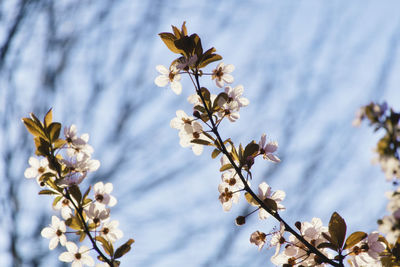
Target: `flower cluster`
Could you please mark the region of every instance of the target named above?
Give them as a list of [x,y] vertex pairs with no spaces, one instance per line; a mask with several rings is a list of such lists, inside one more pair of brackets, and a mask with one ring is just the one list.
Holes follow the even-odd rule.
[[[249,105],[249,100],[242,96],[244,89],[242,85],[234,87],[227,85],[235,82],[232,73],[235,68],[232,64],[219,63],[211,72],[202,70],[209,64],[223,58],[215,52],[215,48],[211,48],[204,52],[198,34],[189,35],[184,22],[180,30],[172,25],[173,33],[164,32],[159,34],[162,40],[171,51],[180,55],[170,65],[169,69],[160,65],[155,68],[161,73],[155,80],[157,86],[163,87],[169,84],[175,93],[180,94],[182,90],[180,82],[182,73],[188,75],[196,91],[187,98],[188,102],[193,105],[193,115],[188,115],[182,110],[176,111],[176,117],[171,120],[170,126],[178,130],[181,147],[192,147],[194,154],[199,155],[203,152],[205,145],[213,148],[211,155],[213,159],[222,154],[220,161],[221,182],[218,187],[220,201],[224,211],[230,211],[234,202],[238,203],[242,192],[248,203],[256,208],[247,215],[236,217],[236,225],[245,225],[246,217],[257,211],[260,221],[272,216],[280,222],[280,229],[267,234],[258,230],[251,234],[250,241],[261,250],[268,241],[271,247],[276,247],[276,252],[271,259],[272,263],[283,266],[343,266],[345,258],[352,266],[381,266],[384,261],[390,262],[395,255],[388,245],[387,240],[376,232],[369,234],[358,231],[346,236],[346,222],[336,211],[332,215],[328,227],[323,226],[321,219],[313,218],[311,222],[297,222],[294,229],[282,219],[279,212],[286,209],[281,203],[287,194],[280,190],[273,192],[265,181],[258,185],[258,194],[251,190],[252,168],[258,156],[275,163],[279,163],[280,159],[276,154],[278,143],[274,141],[267,141],[266,134],[262,135],[260,141],[252,141],[245,145],[236,146],[230,138],[223,140],[219,132],[219,128],[224,118],[233,123],[240,118],[240,109]],[[387,175],[392,178],[399,174],[398,154],[394,153],[400,145],[398,141],[399,131],[398,123],[400,116],[392,111],[390,115],[386,116],[387,106],[371,104],[358,112],[354,125],[358,125],[366,116],[374,123],[379,124],[386,129],[391,129],[391,134],[379,144],[377,150],[380,155],[381,165]],[[202,76],[209,76],[215,81],[217,90],[224,89],[214,94],[199,84]],[[400,213],[396,203],[393,208],[395,214]],[[380,120],[384,115],[386,120]],[[287,232],[290,237],[284,237]]]
[[[62,217],[52,216],[50,225],[41,231],[42,236],[49,239],[49,249],[53,251],[59,244],[68,250],[59,256],[59,260],[65,262],[71,262],[73,266],[94,266],[94,259],[88,254],[92,249],[97,252],[99,260],[110,266],[120,263],[118,259],[130,250],[130,246],[134,242],[131,238],[114,252],[114,243],[123,237],[122,231],[118,228],[119,222],[110,218],[110,207],[114,206],[117,202],[116,198],[112,195],[113,185],[109,183],[97,182],[93,187],[89,186],[83,194],[79,186],[90,172],[96,171],[100,166],[100,161],[92,159],[93,147],[88,144],[89,134],[83,134],[78,137],[76,126],[64,127],[64,138],[60,138],[61,124],[57,122],[52,122],[52,110],[48,111],[42,123],[35,115],[31,114],[31,118],[23,118],[24,123],[28,130],[34,137],[36,148],[36,155],[44,158],[30,157],[29,161],[30,167],[25,170],[25,177],[29,179],[34,178],[43,189],[38,193],[54,196],[53,209],[59,212]],[[87,236],[90,241],[91,248],[84,245],[79,247],[67,234],[78,235],[80,243],[84,241]],[[92,197],[89,196],[92,191]],[[103,250],[98,246],[102,246]]]

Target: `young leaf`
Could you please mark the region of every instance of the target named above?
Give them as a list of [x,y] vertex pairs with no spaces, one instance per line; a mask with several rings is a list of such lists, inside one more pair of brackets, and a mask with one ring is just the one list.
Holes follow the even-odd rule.
[[329,224],[329,233],[332,240],[332,243],[340,249],[343,245],[345,239],[346,233],[346,224],[343,218],[336,212],[334,212],[331,217]]
[[50,141],[53,142],[59,138],[61,128],[61,124],[57,122],[54,122],[50,124],[46,130],[48,134],[49,138],[50,136]]
[[58,193],[52,190],[46,189],[39,191],[39,193],[37,194],[42,195],[58,195]]
[[253,205],[251,206],[259,207],[259,205],[257,201],[252,197],[250,193],[246,192],[245,194],[245,198],[249,204]]
[[28,118],[22,118],[22,120],[25,126],[30,133],[35,137],[37,137],[46,138],[45,133],[44,135],[43,129],[36,124],[32,119]]
[[212,156],[213,159],[217,157],[221,152],[220,150],[216,148],[217,149],[213,149],[215,150],[213,151],[211,156]]
[[81,192],[78,186],[74,184],[74,185],[69,186],[68,190],[69,192],[75,200],[79,203],[81,202],[82,196]]
[[104,238],[100,236],[96,236],[95,239],[101,243],[103,247],[105,252],[110,256],[112,257],[114,253],[114,249],[112,243],[109,242]]
[[344,248],[345,249],[353,247],[354,245],[358,243],[362,240],[368,236],[367,233],[359,231],[352,233],[346,240]]
[[46,129],[52,122],[52,108],[50,108],[48,112],[46,114],[44,118],[44,125]]
[[226,164],[224,165],[220,168],[220,172],[222,172],[229,169],[233,168],[234,167],[230,164]]
[[180,54],[184,54],[184,52],[182,49],[178,49],[175,44],[174,41],[178,39],[171,33],[160,33],[159,36],[160,36],[162,40],[170,50],[174,53]]
[[259,150],[259,145],[253,141],[252,142],[248,144],[245,148],[243,156],[244,159],[247,159],[247,157],[252,156],[254,156]]
[[274,199],[267,198],[263,200],[263,203],[270,209],[276,212],[278,209],[276,201],[272,200]]
[[114,255],[115,260],[116,259],[121,257],[125,254],[130,251],[131,247],[131,244],[135,242],[134,241],[133,239],[129,239],[129,240],[119,247],[116,251]]

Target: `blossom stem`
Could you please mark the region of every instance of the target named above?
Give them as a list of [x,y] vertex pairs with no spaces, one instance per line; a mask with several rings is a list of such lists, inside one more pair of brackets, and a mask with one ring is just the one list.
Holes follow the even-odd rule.
[[[218,131],[218,128],[213,119],[212,113],[207,106],[204,98],[200,91],[199,72],[197,68],[193,73],[196,81],[195,86],[196,91],[200,98],[207,113],[209,119],[211,123],[211,130],[215,135],[221,147],[221,150],[224,155],[226,155],[231,164],[242,181],[244,185],[244,190],[249,193],[252,197],[260,206],[262,208],[272,215],[275,219],[284,224],[285,231],[289,232],[294,235],[297,239],[307,247],[311,253],[313,253],[323,260],[322,261],[331,265],[340,267],[344,266],[342,261],[336,263],[334,260],[330,259],[315,247],[307,241],[289,225],[284,221],[278,213],[272,210],[252,191],[243,175],[241,170],[234,161],[227,149]],[[189,72],[188,72],[191,79],[194,82]]]
[[[112,259],[108,259],[104,254],[99,248],[95,240],[92,236],[88,226],[85,221],[82,212],[82,208],[77,206],[73,200],[67,188],[66,188],[64,193],[62,193],[63,196],[71,202],[77,212],[79,219],[83,225],[85,234],[88,236],[92,244],[94,250],[99,254],[101,258],[105,260],[107,264],[111,267],[113,267],[113,261]],[[55,152],[52,146],[51,145],[50,157],[55,161],[57,160],[55,156],[54,157]],[[59,178],[61,179],[62,175],[61,176],[61,171],[58,167],[57,173]]]

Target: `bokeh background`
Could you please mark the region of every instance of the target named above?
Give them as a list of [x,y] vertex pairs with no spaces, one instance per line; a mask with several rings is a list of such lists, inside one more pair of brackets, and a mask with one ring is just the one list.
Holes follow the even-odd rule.
[[[130,237],[136,239],[132,251],[123,258],[122,266],[271,266],[269,258],[274,251],[265,249],[260,252],[249,241],[250,234],[257,229],[268,233],[277,223],[272,219],[260,222],[255,215],[242,227],[234,226],[234,218],[249,211],[244,199],[229,212],[224,212],[218,200],[219,162],[210,158],[210,148],[197,158],[190,149],[181,148],[176,130],[168,126],[177,109],[192,110],[185,98],[194,92],[187,78],[183,78],[183,94],[177,97],[170,89],[155,87],[156,64],[168,65],[175,57],[164,45],[156,34],[171,30],[170,24],[179,26],[186,20],[189,32],[200,34],[204,48],[215,47],[226,63],[236,65],[234,86],[242,83],[251,105],[241,110],[241,118],[233,124],[226,123],[221,126],[223,136],[232,138],[236,143],[259,139],[262,133],[279,142],[280,165],[257,160],[252,184],[255,188],[262,181],[287,192],[283,217],[291,224],[320,217],[326,225],[333,211],[338,211],[347,221],[349,232],[359,230],[368,232],[377,228],[376,221],[386,213],[384,192],[392,188],[377,165],[371,165],[374,146],[380,135],[365,125],[358,129],[351,126],[356,109],[372,101],[386,101],[398,111],[400,107],[400,3],[396,1],[282,1],[250,0],[245,1],[79,0],[6,0],[0,2],[0,266],[63,266],[57,259],[62,250],[48,251],[48,241],[40,236],[41,229],[50,223],[52,197],[36,195],[39,189],[35,182],[24,178],[23,173],[34,150],[33,142],[20,120],[32,111],[41,117],[52,106],[55,120],[67,125],[77,124],[79,133],[90,133],[90,143],[95,149],[94,158],[101,160],[101,168],[85,180],[87,184],[98,181],[113,182],[118,205],[112,209],[112,218],[118,220],[125,235],[123,241]],[[218,92],[213,83],[205,81],[210,90]]]

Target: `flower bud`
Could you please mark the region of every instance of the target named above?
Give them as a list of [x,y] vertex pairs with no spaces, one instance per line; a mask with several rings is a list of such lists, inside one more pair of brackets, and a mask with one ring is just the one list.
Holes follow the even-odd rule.
[[195,110],[193,113],[193,116],[197,118],[201,118],[201,115],[199,111]]
[[301,222],[297,221],[295,224],[295,227],[299,230],[301,230]]
[[236,225],[239,226],[244,225],[246,221],[245,222],[245,217],[243,216],[238,216],[235,220]]

